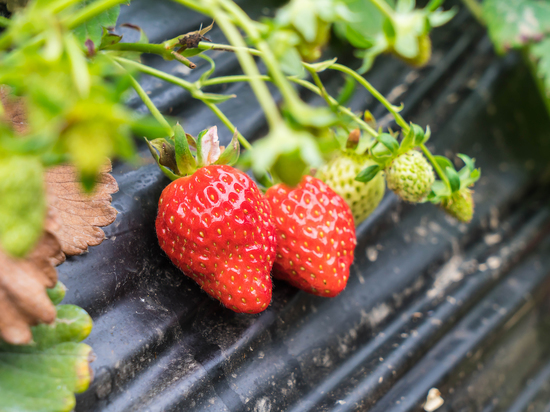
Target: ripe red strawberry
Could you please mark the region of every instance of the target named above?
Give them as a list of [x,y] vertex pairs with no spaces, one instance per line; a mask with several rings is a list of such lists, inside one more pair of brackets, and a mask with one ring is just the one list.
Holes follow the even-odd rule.
[[272,287],[270,273],[275,257],[275,228],[272,220],[270,206],[253,181],[245,174],[231,167],[223,165],[212,165],[201,168],[190,176],[177,179],[165,188],[160,198],[156,229],[160,245],[175,265],[187,275],[199,283],[203,290],[229,308],[237,312],[257,313],[265,310],[271,301]]
[[352,214],[346,202],[328,186],[320,180],[310,176],[305,176],[297,187],[293,189],[281,184],[275,185],[267,191],[266,196],[272,208],[277,232],[277,256],[274,267],[274,276],[287,281],[298,288],[319,296],[332,297],[337,295],[345,288],[349,275],[349,267],[353,261],[354,251],[356,245],[355,228]]

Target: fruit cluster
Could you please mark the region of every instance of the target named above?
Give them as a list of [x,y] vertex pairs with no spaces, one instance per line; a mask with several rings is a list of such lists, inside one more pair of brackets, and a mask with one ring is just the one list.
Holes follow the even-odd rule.
[[[349,150],[345,151],[317,171],[317,177],[305,175],[294,189],[282,183],[268,188],[264,196],[250,176],[230,166],[238,159],[239,149],[236,135],[228,148],[221,150],[215,127],[201,133],[198,138],[188,135],[177,125],[172,139],[159,139],[149,142],[151,151],[161,168],[173,180],[160,195],[156,229],[160,246],[176,266],[199,284],[204,291],[235,312],[258,313],[266,309],[272,298],[271,275],[311,294],[326,297],[335,297],[346,287],[356,245],[355,226],[375,210],[384,195],[386,185],[404,200],[415,204],[432,196],[435,178],[433,168],[423,155],[412,147],[410,138],[394,149],[393,154],[382,158]],[[440,205],[450,214],[463,221],[471,219],[474,207],[469,187],[476,178],[469,171],[474,162],[464,156],[467,168],[459,177],[451,195],[439,188]]]

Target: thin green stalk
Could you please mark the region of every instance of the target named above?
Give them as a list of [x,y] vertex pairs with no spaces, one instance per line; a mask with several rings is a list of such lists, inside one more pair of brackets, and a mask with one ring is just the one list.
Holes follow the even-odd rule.
[[128,2],[125,0],[98,0],[88,6],[87,6],[80,10],[73,16],[66,21],[67,26],[69,29],[73,29],[88,21],[92,18],[120,4]]
[[208,50],[225,51],[230,52],[245,51],[253,55],[257,56],[261,56],[263,54],[259,51],[248,47],[240,48],[242,47],[235,47],[230,45],[218,44],[214,43],[200,42],[198,45],[198,49],[203,50]]
[[[208,79],[201,81],[201,86],[203,87],[229,83],[246,82],[252,80],[251,76],[243,75],[232,75],[230,76],[222,76]],[[272,81],[271,77],[266,75],[260,75],[256,77],[263,81]]]
[[165,118],[160,112],[156,106],[152,101],[148,95],[135,78],[120,64],[112,59],[115,65],[125,71],[128,76],[129,76],[132,86],[149,110],[153,116],[162,126],[171,138],[174,134],[173,129]]
[[116,43],[105,47],[101,50],[111,50],[133,52],[156,54],[160,55],[165,58],[167,57],[171,58],[170,51],[165,49],[162,45],[156,44],[132,43]]
[[319,89],[323,98],[327,103],[329,107],[334,110],[335,107],[330,98],[323,83],[322,82],[318,74],[315,69],[308,64],[304,63],[303,64],[311,75],[314,82]]
[[271,77],[273,78],[273,83],[277,86],[290,110],[297,109],[301,102],[298,95],[287,80],[277,60],[266,41],[261,38],[260,33],[256,25],[257,23],[250,19],[248,15],[236,4],[230,0],[215,0],[223,5],[225,9],[229,11],[237,21],[239,25],[249,37],[259,51]]
[[448,178],[444,172],[441,168],[439,164],[435,159],[432,154],[427,147],[423,144],[421,144],[420,147],[426,157],[432,164],[437,173],[440,178],[445,184],[450,191],[451,189],[450,182]]
[[[192,94],[195,92],[200,90],[195,84],[188,82],[177,77],[158,70],[134,61],[126,59],[117,56],[114,60],[115,60],[124,66],[135,69],[145,74],[147,74],[184,88]],[[218,117],[228,128],[233,134],[236,128],[219,108],[211,102],[203,101]],[[238,133],[238,138],[242,146],[249,150],[253,147],[251,145],[239,131]]]
[[[236,128],[232,123],[225,115],[216,105],[212,103],[207,101],[202,102],[209,107],[218,117],[230,131],[235,132]],[[252,146],[237,129],[237,136],[240,143],[244,148],[248,150],[252,150],[253,148]]]
[[[338,104],[337,100],[327,94],[331,103],[338,106],[338,110],[342,113],[352,118],[361,128],[374,137],[378,136],[378,132],[370,126],[363,120],[349,109],[345,107]],[[321,92],[319,88],[311,83],[307,81],[294,77],[289,77],[289,80],[321,96]]]
[[250,54],[242,49],[246,48],[246,44],[240,33],[227,17],[226,13],[216,7],[212,12],[215,19],[229,41],[234,46],[239,47],[235,52],[240,63],[241,67],[246,75],[250,76],[250,84],[263,110],[270,127],[272,129],[282,122],[282,119],[276,104],[265,83],[259,79],[260,73],[256,64]]
[[481,25],[485,26],[486,24],[483,15],[483,9],[481,4],[476,0],[462,0],[463,4],[468,8],[471,13]]
[[383,14],[391,20],[393,21],[394,10],[390,7],[390,5],[383,0],[370,0],[371,3]]
[[132,68],[141,72],[158,78],[179,86],[191,92],[198,91],[197,87],[192,83],[172,75],[168,74],[164,72],[142,64],[132,60],[127,59],[120,57],[115,57],[114,59],[126,67]]
[[329,68],[334,70],[338,70],[351,76],[356,80],[364,87],[381,103],[385,106],[388,111],[392,114],[396,121],[398,125],[402,128],[404,133],[407,134],[410,128],[408,124],[398,112],[395,107],[362,76],[353,70],[345,66],[338,64],[332,64]]
[[[327,94],[326,95],[329,100],[329,104],[337,107],[339,112],[350,117],[364,130],[372,136],[375,137],[379,134],[363,120],[349,109],[338,104],[337,100]],[[250,77],[245,75],[235,75],[233,76],[223,76],[205,80],[201,83],[202,87],[223,84],[239,82],[245,82],[250,80]],[[315,85],[305,80],[290,76],[286,78],[292,82],[297,84],[321,96],[322,96],[321,90]],[[272,82],[274,80],[269,76],[263,75],[258,77],[264,81],[268,81]]]
[[210,16],[211,15],[211,11],[208,7],[204,6],[202,6],[196,2],[192,0],[171,0],[177,3],[178,3],[187,7],[188,8],[198,12],[204,15]]

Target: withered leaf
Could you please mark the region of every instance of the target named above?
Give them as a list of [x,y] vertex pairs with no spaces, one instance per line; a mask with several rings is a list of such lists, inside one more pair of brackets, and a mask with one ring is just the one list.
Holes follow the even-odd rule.
[[24,344],[29,343],[32,337],[30,327],[39,323],[50,323],[54,321],[56,316],[56,309],[46,293],[46,288],[53,288],[57,281],[57,274],[54,264],[54,259],[61,251],[61,247],[55,235],[46,230],[32,252],[23,259],[13,258],[0,250],[0,336],[7,342],[13,344]]
[[18,133],[23,134],[26,130],[27,125],[26,122],[26,111],[22,97],[17,97],[10,94],[10,88],[6,86],[0,86],[0,101],[3,107],[5,120],[11,121],[13,129]]
[[104,239],[105,235],[101,227],[109,225],[116,219],[117,211],[111,206],[112,194],[118,191],[117,181],[108,173],[112,170],[110,162],[100,172],[93,194],[87,194],[83,192],[76,170],[73,166],[58,166],[47,170],[45,177],[48,195],[49,207],[59,224],[58,230],[54,231],[61,245],[63,254],[59,263],[65,260],[65,255],[78,255],[87,251],[89,246],[99,245]]

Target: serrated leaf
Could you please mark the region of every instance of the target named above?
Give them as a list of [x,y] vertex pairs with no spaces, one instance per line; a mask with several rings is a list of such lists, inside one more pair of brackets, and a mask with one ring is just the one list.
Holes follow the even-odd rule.
[[355,178],[355,180],[361,182],[366,183],[370,181],[375,178],[378,173],[381,169],[379,165],[372,165],[362,170]]
[[91,329],[92,321],[88,314],[81,308],[71,305],[60,305],[58,309],[58,315],[53,325],[40,325],[33,328],[33,343],[25,346],[16,346],[0,341],[0,398],[2,402],[0,409],[8,411],[38,410],[59,411],[71,411],[75,405],[74,393],[80,393],[87,389],[92,378],[89,366],[92,352],[89,346],[78,342],[87,337]]
[[537,0],[485,0],[483,3],[483,15],[488,27],[489,33],[497,49],[501,52],[505,51],[511,48],[521,47],[533,40],[541,40],[550,30],[550,2]]
[[[118,5],[94,17],[78,27],[74,29],[74,34],[83,46],[88,38],[91,40],[97,48],[101,43],[104,28],[115,27],[120,11],[120,7]],[[86,7],[97,0],[83,0],[80,7]]]
[[460,179],[455,169],[451,167],[447,167],[445,170],[445,173],[449,181],[452,193],[453,192],[455,192],[459,190],[461,185]]

